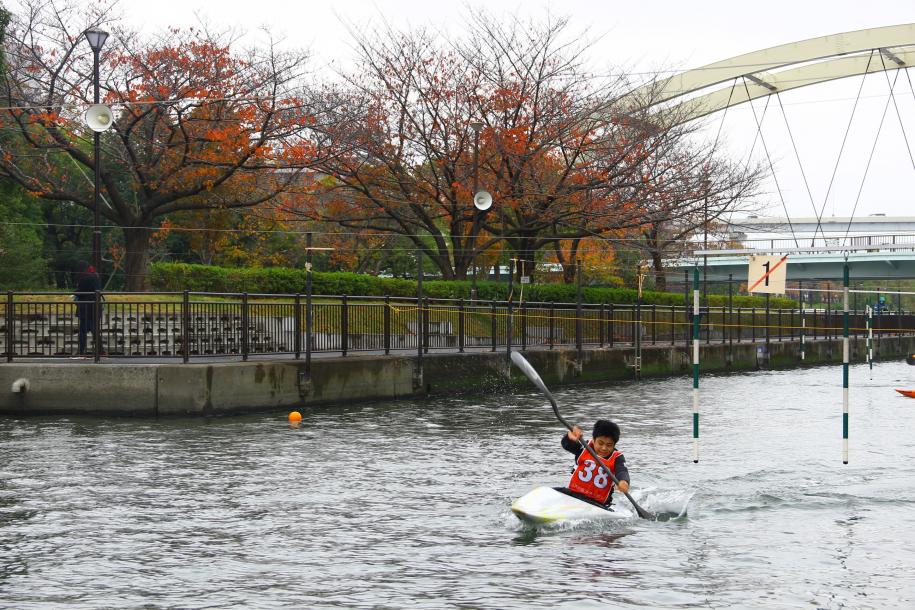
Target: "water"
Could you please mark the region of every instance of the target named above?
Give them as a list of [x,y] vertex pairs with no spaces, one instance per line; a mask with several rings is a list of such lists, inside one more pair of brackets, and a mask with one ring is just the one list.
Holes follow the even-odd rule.
[[636,499],[651,510],[688,509],[687,516],[664,523],[638,520],[540,529],[523,528],[508,509],[512,500],[539,484],[565,484],[572,459],[559,448],[560,427],[543,396],[533,391],[476,398],[343,406],[306,412],[303,428],[289,429],[284,413],[204,420],[0,419],[0,608],[679,608],[702,607],[791,608],[911,608],[915,603],[915,440],[910,432],[915,400],[897,395],[891,388],[915,388],[915,367],[881,362],[870,377],[866,366],[853,366],[850,464],[841,463],[841,369],[837,367],[702,378],[701,462],[692,463],[690,380],[683,378],[626,386],[582,387],[555,391],[564,416],[587,427],[599,416],[619,421]]

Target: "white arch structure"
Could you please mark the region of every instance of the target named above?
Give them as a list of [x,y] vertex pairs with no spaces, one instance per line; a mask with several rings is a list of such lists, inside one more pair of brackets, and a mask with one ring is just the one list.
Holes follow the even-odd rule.
[[[662,81],[646,85],[633,92],[634,96],[654,106],[693,94],[698,95],[673,106],[681,111],[673,113],[678,123],[687,122],[735,105],[772,94],[839,79],[876,72],[896,70],[915,65],[915,24],[902,24],[842,33],[790,43],[741,55],[684,72]],[[729,83],[709,92],[701,93],[704,89]]]

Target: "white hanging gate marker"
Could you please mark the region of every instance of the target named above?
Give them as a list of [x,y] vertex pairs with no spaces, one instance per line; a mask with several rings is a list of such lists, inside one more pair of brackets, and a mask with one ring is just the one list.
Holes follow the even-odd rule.
[[780,256],[750,256],[748,270],[748,292],[753,293],[786,294],[786,275],[788,254]]

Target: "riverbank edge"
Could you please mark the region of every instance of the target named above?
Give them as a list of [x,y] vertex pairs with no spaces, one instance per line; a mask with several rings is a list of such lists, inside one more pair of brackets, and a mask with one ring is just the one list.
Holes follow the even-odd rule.
[[[496,352],[430,353],[417,360],[416,355],[358,356],[312,359],[309,377],[304,360],[270,360],[189,364],[173,363],[88,363],[32,362],[0,364],[0,414],[10,415],[203,416],[278,410],[300,410],[323,405],[444,395],[473,395],[502,392],[530,384],[516,368],[509,367],[505,351]],[[805,359],[801,362],[798,342],[760,344],[700,344],[701,373],[750,371],[766,368],[779,368],[842,363],[842,340],[807,341]],[[523,352],[550,388],[579,383],[622,382],[635,379],[633,348],[586,348],[578,359],[575,349],[533,350]],[[690,351],[683,345],[646,347],[642,351],[642,378],[665,377],[691,374]],[[876,350],[877,359],[901,359],[915,351],[915,337],[881,337]],[[852,339],[851,362],[858,363],[865,361],[865,339]],[[27,390],[14,392],[13,385],[27,379]]]

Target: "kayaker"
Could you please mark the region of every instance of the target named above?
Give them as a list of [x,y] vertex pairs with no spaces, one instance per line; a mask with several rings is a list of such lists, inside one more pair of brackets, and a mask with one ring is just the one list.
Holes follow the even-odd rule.
[[[571,430],[562,437],[561,444],[564,449],[574,454],[576,458],[576,464],[567,488],[572,492],[607,506],[611,504],[614,485],[612,480],[603,469],[596,464],[592,457],[582,446],[579,441],[583,431],[577,426],[573,426]],[[606,420],[597,420],[593,427],[592,440],[588,442],[604,463],[613,473],[619,482],[619,489],[625,493],[629,491],[630,478],[624,456],[615,448],[620,436],[620,428],[616,423]]]

